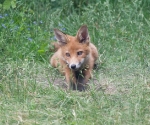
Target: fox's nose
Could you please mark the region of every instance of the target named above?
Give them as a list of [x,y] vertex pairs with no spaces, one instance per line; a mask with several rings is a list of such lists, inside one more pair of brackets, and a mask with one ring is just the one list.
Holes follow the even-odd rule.
[[74,65],[73,63],[71,66],[71,69],[75,69],[76,67],[75,63]]

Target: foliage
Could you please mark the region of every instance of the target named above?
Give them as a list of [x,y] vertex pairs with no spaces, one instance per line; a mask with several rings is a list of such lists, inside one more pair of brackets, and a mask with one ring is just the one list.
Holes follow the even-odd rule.
[[[94,0],[59,0],[61,1],[53,0],[4,0],[0,6],[0,96],[0,124],[54,124],[88,124],[105,124],[107,125],[112,124],[119,125],[134,124],[132,125],[150,124],[150,108],[149,104],[150,100],[150,50],[150,8],[150,1],[148,0]],[[66,91],[61,85],[63,82],[63,78],[49,64],[49,58],[53,53],[49,51],[50,43],[56,41],[53,32],[53,28],[58,28],[64,32],[74,36],[77,30],[82,24],[86,24],[88,27],[91,40],[97,47],[99,52],[99,61],[100,65],[98,70],[94,72],[94,78],[89,82],[90,89],[84,92],[72,91]]]
[[11,8],[9,7],[16,8],[16,0],[4,0],[2,3],[1,5],[0,3],[2,9],[3,8],[5,10],[7,10]]

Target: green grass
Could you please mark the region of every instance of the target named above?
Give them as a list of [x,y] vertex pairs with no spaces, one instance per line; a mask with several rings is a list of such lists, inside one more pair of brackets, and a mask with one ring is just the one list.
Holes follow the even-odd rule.
[[[51,124],[62,125],[132,125],[146,125],[150,124],[150,40],[150,9],[149,11],[150,3],[148,0],[143,1],[141,0],[125,1],[121,2],[116,0],[111,1],[107,0],[97,1],[91,1],[84,7],[85,3],[80,2],[80,6],[64,0],[60,3],[56,1],[51,2],[47,1],[35,1],[21,0],[16,3],[17,6],[13,9],[11,8],[7,10],[0,8],[0,125],[17,125],[47,125]],[[94,71],[94,77],[90,82],[90,87],[86,92],[72,91],[68,91],[64,89],[64,77],[59,74],[57,70],[53,69],[49,63],[49,59],[52,54],[49,50],[51,43],[55,40],[53,32],[53,28],[58,28],[71,35],[75,35],[77,31],[82,24],[87,24],[89,31],[91,40],[97,47],[99,51],[99,63],[98,70]]]

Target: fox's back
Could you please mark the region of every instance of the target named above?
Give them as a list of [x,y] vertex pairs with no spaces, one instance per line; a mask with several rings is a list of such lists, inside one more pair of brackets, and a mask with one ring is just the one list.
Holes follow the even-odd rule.
[[94,61],[96,61],[98,57],[98,51],[95,45],[91,43],[90,44],[90,49],[92,56],[94,59]]

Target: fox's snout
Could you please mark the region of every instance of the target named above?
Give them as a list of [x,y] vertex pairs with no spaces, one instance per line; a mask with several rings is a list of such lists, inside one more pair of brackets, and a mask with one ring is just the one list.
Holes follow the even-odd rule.
[[76,70],[80,68],[82,64],[80,61],[78,64],[69,64],[69,68],[73,70]]
[[76,69],[76,65],[74,64],[73,64],[69,67],[72,69]]
[[73,70],[77,70],[81,68],[84,62],[84,60],[83,58],[80,62],[74,63],[68,63],[69,68]]
[[73,70],[77,70],[80,69],[82,64],[80,63],[78,64],[71,64],[70,63],[69,68]]

